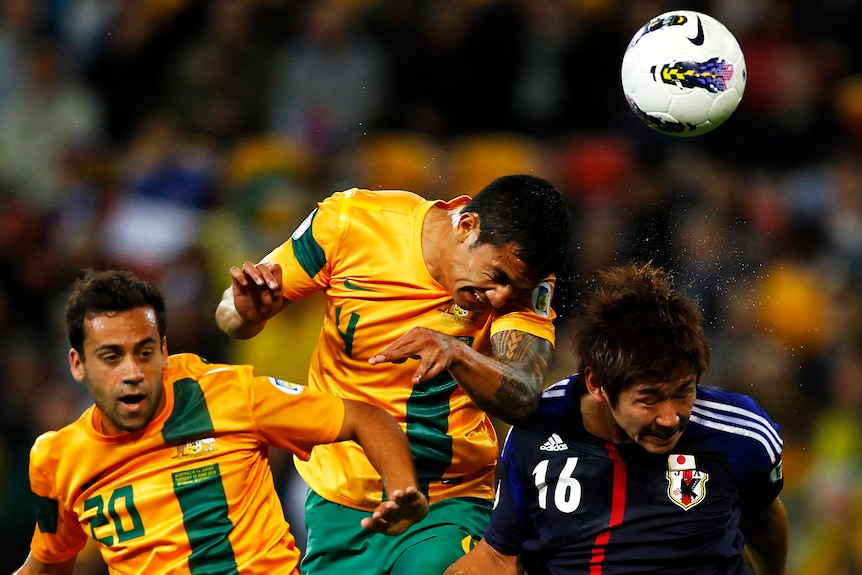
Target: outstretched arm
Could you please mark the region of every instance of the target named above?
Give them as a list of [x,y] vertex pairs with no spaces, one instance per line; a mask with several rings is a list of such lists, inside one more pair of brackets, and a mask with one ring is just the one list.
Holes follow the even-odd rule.
[[263,329],[267,321],[287,305],[288,301],[283,296],[282,270],[279,264],[262,262],[257,264],[247,261],[240,267],[234,266],[230,267],[231,286],[226,289],[216,311],[215,319],[219,328],[227,334],[238,339],[247,339],[255,336]]
[[485,575],[489,574],[500,575],[522,575],[524,571],[518,556],[504,555],[492,547],[482,538],[473,549],[454,563],[445,571],[443,575]]
[[73,557],[65,562],[48,564],[42,562],[37,559],[30,553],[25,562],[13,575],[72,575],[77,557]]
[[381,475],[385,491],[390,499],[381,503],[371,516],[362,520],[362,526],[369,530],[391,535],[401,534],[428,514],[428,500],[416,487],[418,483],[406,435],[396,421],[387,413],[378,407],[362,402],[344,399],[345,415],[341,430],[336,441],[355,440],[363,449],[370,462]]
[[544,378],[551,360],[552,346],[549,341],[521,331],[509,330],[495,334],[491,340],[493,357],[481,354],[456,338],[425,328],[413,328],[368,361],[373,364],[387,362],[400,363],[410,359],[419,359],[419,364],[413,378],[414,383],[431,378],[447,369],[478,406],[490,414],[510,424],[520,423],[535,410],[544,385]]
[[741,529],[745,537],[745,544],[746,554],[757,575],[785,575],[788,550],[788,520],[785,508],[780,499],[776,498],[760,515],[753,517],[743,517],[740,524]]

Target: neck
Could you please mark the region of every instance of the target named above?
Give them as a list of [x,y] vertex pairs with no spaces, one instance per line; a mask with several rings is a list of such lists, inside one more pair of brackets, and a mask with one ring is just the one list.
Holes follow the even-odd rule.
[[598,438],[618,444],[631,442],[631,440],[616,423],[610,411],[608,403],[598,401],[587,393],[580,398],[580,407],[584,428],[590,433]]
[[444,271],[447,267],[443,264],[450,258],[452,248],[453,228],[453,211],[448,211],[434,206],[427,214],[423,223],[422,234],[422,248],[423,258],[430,275],[438,282],[445,285]]

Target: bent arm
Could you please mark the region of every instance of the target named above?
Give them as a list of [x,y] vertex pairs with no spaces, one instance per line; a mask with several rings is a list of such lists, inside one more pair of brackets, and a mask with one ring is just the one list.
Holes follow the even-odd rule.
[[493,357],[486,356],[464,344],[460,355],[449,368],[450,373],[481,409],[509,424],[519,423],[528,417],[536,408],[544,386],[544,380],[550,363],[553,348],[549,341],[525,332],[514,330],[507,330],[494,335],[491,340]]
[[443,575],[485,575],[489,574],[500,575],[523,575],[523,569],[519,557],[501,554],[483,539],[478,542],[474,548],[454,563],[445,571]]
[[417,486],[417,480],[411,454],[406,436],[400,426],[388,413],[377,407],[363,402],[344,399],[345,409],[344,421],[336,441],[354,440],[362,447],[370,462],[381,475],[386,491],[390,493],[396,490],[403,490],[409,486]]
[[406,435],[396,421],[382,409],[366,403],[344,399],[345,410],[344,421],[336,441],[354,440],[362,447],[369,461],[381,475],[384,489],[389,498],[380,504],[371,516],[362,520],[362,527],[389,535],[398,535],[426,516],[428,512],[428,500],[419,490],[415,469]]
[[788,520],[785,508],[780,499],[776,498],[761,514],[753,517],[743,517],[740,524],[740,528],[745,536],[745,544],[746,554],[757,575],[785,575],[788,550]]
[[30,553],[25,562],[13,575],[72,575],[77,557],[73,557],[66,561],[61,563],[54,563],[50,564],[41,562]]

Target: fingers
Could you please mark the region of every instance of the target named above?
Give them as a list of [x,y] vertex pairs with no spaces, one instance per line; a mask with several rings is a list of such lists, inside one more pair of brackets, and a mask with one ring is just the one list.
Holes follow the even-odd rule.
[[397,490],[392,493],[390,499],[380,503],[371,516],[361,519],[361,525],[364,529],[389,535],[396,535],[404,532],[411,526],[425,517],[428,512],[428,502],[423,494],[411,486],[404,490]]
[[414,384],[431,378],[448,368],[452,361],[451,353],[452,347],[448,337],[429,329],[416,327],[412,329],[377,354],[369,358],[369,364],[374,365],[385,363],[401,364],[410,359],[420,360],[412,380]]
[[282,270],[280,265],[276,263],[266,262],[254,263],[246,260],[241,267],[231,266],[230,270],[230,274],[234,283],[245,287],[252,285],[263,287],[273,290],[280,290],[282,286]]

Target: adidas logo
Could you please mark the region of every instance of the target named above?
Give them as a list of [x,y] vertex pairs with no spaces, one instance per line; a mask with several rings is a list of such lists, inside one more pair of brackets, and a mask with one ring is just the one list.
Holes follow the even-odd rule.
[[552,434],[540,448],[540,450],[549,451],[561,451],[569,449],[565,441],[564,443],[558,434]]

